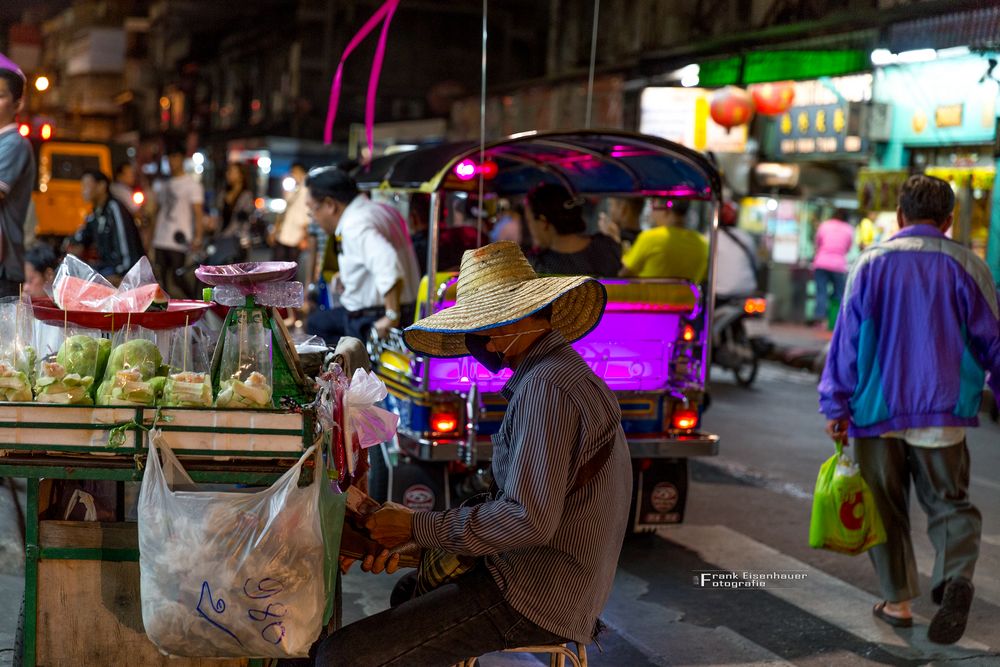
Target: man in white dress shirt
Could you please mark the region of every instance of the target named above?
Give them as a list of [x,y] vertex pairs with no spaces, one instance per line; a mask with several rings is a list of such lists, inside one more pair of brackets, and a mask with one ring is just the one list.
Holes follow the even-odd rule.
[[375,203],[358,191],[356,184],[349,174],[336,167],[324,167],[311,171],[306,182],[307,194],[306,205],[313,218],[336,245],[339,273],[337,283],[340,305],[329,310],[313,311],[307,320],[307,333],[323,336],[332,345],[342,336],[352,336],[364,340],[373,328],[381,339],[405,320],[411,320],[419,277],[418,263],[404,221],[397,211],[388,206]]

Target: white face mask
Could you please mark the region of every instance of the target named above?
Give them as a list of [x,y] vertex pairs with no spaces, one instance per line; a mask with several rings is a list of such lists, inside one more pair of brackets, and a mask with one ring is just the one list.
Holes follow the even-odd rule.
[[[489,336],[478,334],[466,334],[466,346],[470,353],[475,359],[492,373],[497,373],[502,369],[505,356],[522,335],[547,331],[550,329],[539,328],[522,332],[495,336]],[[512,341],[501,351],[488,350],[486,346],[490,343],[491,339],[498,338],[513,337]]]
[[509,350],[517,341],[522,336],[528,334],[542,332],[548,330],[540,328],[541,329],[530,330],[513,334],[508,334],[500,336],[493,336],[489,338],[513,337],[513,340],[501,351],[497,353],[504,357]]

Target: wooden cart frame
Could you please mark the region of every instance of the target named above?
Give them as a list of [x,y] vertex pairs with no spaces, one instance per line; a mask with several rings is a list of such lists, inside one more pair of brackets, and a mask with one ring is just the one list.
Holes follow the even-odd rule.
[[[39,521],[39,485],[42,478],[89,480],[140,481],[148,447],[148,429],[156,423],[170,447],[181,457],[192,479],[200,483],[271,485],[317,438],[315,414],[309,407],[300,413],[275,410],[256,411],[171,408],[88,407],[10,403],[0,405],[0,476],[26,478],[27,486],[24,609],[21,659],[23,667],[34,667],[43,656],[45,664],[73,664],[73,659],[39,655],[39,601],[45,582],[38,577],[48,562],[138,563],[139,555],[135,531],[124,523]],[[198,665],[264,667],[267,659],[199,660],[170,659],[169,665],[179,667]],[[122,634],[137,642],[134,629],[123,628]],[[149,639],[146,651],[159,656]],[[80,616],[80,610],[72,609],[65,616]],[[131,603],[137,604],[138,590]]]

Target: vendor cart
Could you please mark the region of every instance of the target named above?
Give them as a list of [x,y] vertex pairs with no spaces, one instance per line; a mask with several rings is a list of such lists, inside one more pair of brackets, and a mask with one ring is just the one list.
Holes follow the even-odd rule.
[[[173,451],[182,457],[192,478],[200,483],[268,485],[295,463],[315,436],[314,417],[308,408],[299,413],[277,411],[243,411],[198,409],[112,408],[0,403],[0,476],[27,478],[25,589],[19,651],[22,665],[169,665],[179,667],[265,665],[264,660],[209,660],[170,658],[160,653],[144,634],[140,605],[136,523],[39,520],[39,487],[41,479],[140,481],[149,446],[147,429],[156,422]],[[109,447],[111,433],[124,443]]]
[[[145,634],[140,600],[140,573],[137,523],[126,521],[121,489],[112,521],[40,519],[42,480],[102,480],[122,483],[142,481],[154,427],[159,432],[159,442],[174,453],[195,483],[256,486],[270,485],[297,462],[307,449],[323,441],[323,431],[298,359],[276,312],[255,305],[249,296],[243,311],[255,313],[274,334],[274,403],[281,409],[239,409],[57,405],[33,403],[0,403],[0,476],[27,479],[24,598],[15,651],[15,664],[27,666],[135,665],[248,667],[269,664],[267,658],[179,658],[164,656]],[[300,486],[327,470],[316,471],[310,460],[299,477]],[[43,320],[52,304],[44,303],[34,316]],[[181,324],[191,324],[190,315]]]

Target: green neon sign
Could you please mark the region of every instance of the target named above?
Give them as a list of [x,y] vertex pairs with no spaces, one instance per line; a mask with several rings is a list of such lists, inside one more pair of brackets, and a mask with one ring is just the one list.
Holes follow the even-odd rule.
[[[798,50],[790,51],[765,51],[700,63],[699,85],[705,87],[716,87],[788,80],[806,80],[829,76],[838,76],[871,70],[869,53],[858,50],[817,51]],[[740,70],[741,60],[743,65],[743,75],[740,81]]]

